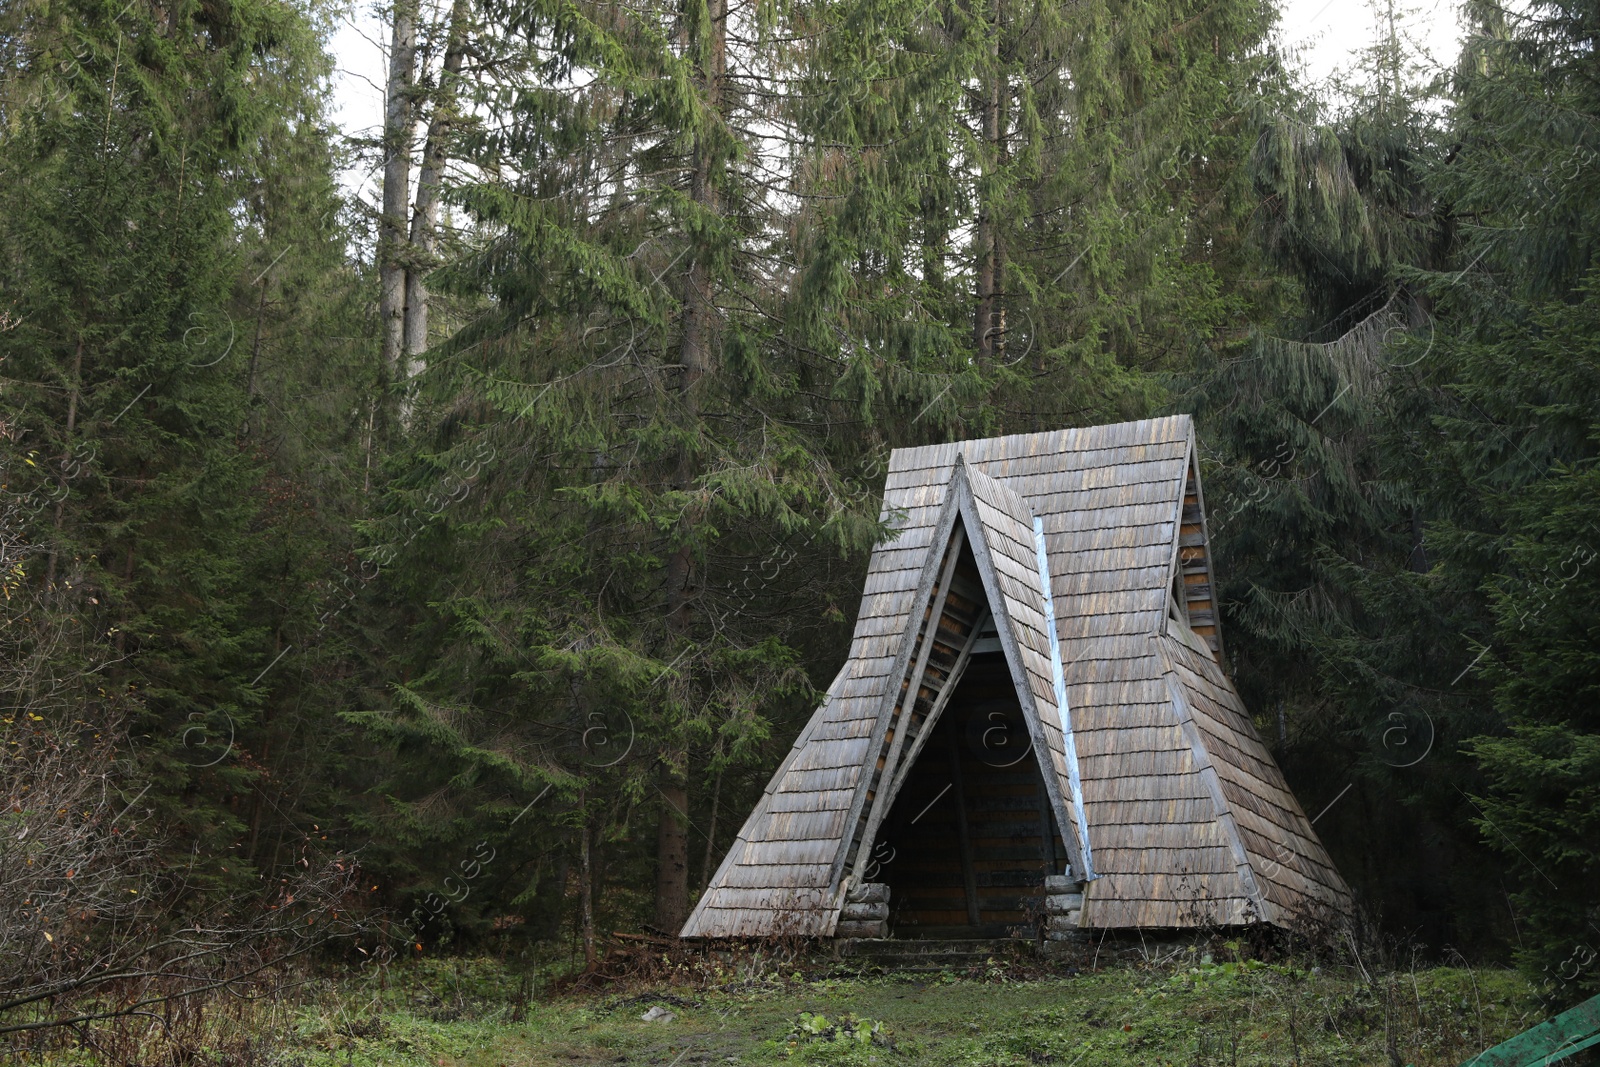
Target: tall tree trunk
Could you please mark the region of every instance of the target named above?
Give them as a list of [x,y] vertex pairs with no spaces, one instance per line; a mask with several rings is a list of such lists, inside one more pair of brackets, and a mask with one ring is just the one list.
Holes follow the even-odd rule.
[[[658,864],[654,924],[664,932],[676,934],[686,917],[688,893],[687,774],[687,746],[672,744],[661,760],[658,785],[662,801],[658,825]],[[696,249],[689,267],[680,352],[679,392],[685,424],[694,428],[699,422],[698,384],[711,369],[718,323],[709,260],[703,250]],[[683,529],[683,544],[670,556],[666,570],[667,615],[671,629],[687,640],[695,581],[692,537]],[[727,0],[711,0],[707,65],[700,71],[705,102],[710,111],[720,114],[726,65]],[[722,165],[715,142],[721,133],[701,131],[695,138],[690,192],[693,202],[708,214],[720,209],[714,170]],[[681,451],[675,480],[678,488],[686,491],[695,483],[695,460],[692,445]]]
[[579,800],[581,821],[580,836],[580,863],[579,880],[581,937],[583,946],[586,969],[592,971],[597,962],[594,915],[594,876],[592,858],[592,832],[585,791],[580,791]]
[[999,46],[1001,31],[1000,1],[994,0],[991,60],[994,66],[985,89],[982,116],[982,136],[985,147],[976,238],[976,267],[977,305],[974,327],[974,342],[976,357],[980,367],[988,367],[995,359],[1000,331],[1000,299],[1001,269],[994,189],[1000,164],[1002,97],[1004,82],[1000,69]]
[[723,773],[719,768],[715,777],[706,834],[706,839],[700,884],[702,894],[708,888],[713,872],[712,864],[715,858],[714,844],[716,836],[720,797],[720,790]]
[[[946,215],[947,204],[943,188],[930,182],[923,190],[921,197],[921,223],[922,269],[924,283],[931,293],[934,306],[939,308],[941,314],[947,314],[946,260],[949,250],[949,221]],[[935,165],[947,171],[950,163],[948,151],[941,148],[935,158]]]
[[73,440],[82,385],[82,368],[84,343],[80,334],[76,344],[73,364],[71,389],[65,426],[64,441],[59,462],[58,486],[60,493],[55,505],[53,517],[53,534],[47,561],[45,584],[46,595],[50,595],[55,583],[58,563],[58,554],[64,521],[64,506],[69,493],[68,482],[68,471],[72,460]]
[[429,296],[424,278],[434,265],[437,246],[438,195],[445,161],[445,148],[456,113],[456,83],[463,64],[467,42],[468,0],[454,0],[450,14],[440,80],[424,142],[410,229],[410,254],[405,267],[404,346],[406,359],[405,375],[408,380],[420,373],[424,365],[420,358],[428,346]]
[[382,215],[377,253],[380,281],[381,356],[386,380],[391,385],[400,380],[405,346],[405,297],[408,250],[407,223],[410,210],[410,182],[417,17],[420,0],[395,0],[386,99],[383,147]]
[[[1005,229],[997,215],[993,218],[992,233],[993,257],[994,266],[991,319],[991,351],[997,362],[1004,363],[1007,355],[1006,258]],[[998,169],[1005,170],[1009,168],[1009,114],[1011,99],[1009,80],[1002,71],[997,70],[995,76],[994,151]],[[997,65],[999,61],[999,35],[1003,27],[1002,21],[1001,0],[996,0],[995,7],[996,35],[995,58]]]
[[[264,312],[269,282],[267,272],[263,271],[260,282],[261,288],[258,300],[257,316],[255,324],[247,375],[246,397],[252,400],[257,396],[257,379],[263,330]],[[249,434],[250,428],[247,415],[245,433]]]
[[658,860],[654,925],[663,933],[674,936],[678,933],[687,917],[688,875],[687,790],[682,766],[673,764],[670,759],[662,759],[658,786],[661,793],[662,807],[657,829],[657,850]]

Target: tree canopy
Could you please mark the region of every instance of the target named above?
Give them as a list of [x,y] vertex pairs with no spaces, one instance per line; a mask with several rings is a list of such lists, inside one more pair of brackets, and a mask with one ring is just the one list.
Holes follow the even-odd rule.
[[[843,656],[869,550],[885,535],[880,486],[891,447],[1194,411],[1200,432],[1230,674],[1374,924],[1435,950],[1515,957],[1559,999],[1596,989],[1600,926],[1600,641],[1590,606],[1600,592],[1600,423],[1596,11],[1576,0],[1468,4],[1468,34],[1451,69],[1425,73],[1380,4],[1372,46],[1338,87],[1307,85],[1280,49],[1273,6],[1253,0],[784,0],[655,4],[490,0],[393,4],[383,136],[361,143],[329,125],[331,10],[308,0],[240,0],[227,4],[19,0],[0,9],[0,397],[3,705],[7,744],[117,761],[116,794],[162,828],[161,855],[190,874],[168,890],[174,916],[218,900],[262,900],[314,848],[365,872],[361,909],[391,915],[397,944],[596,942],[622,924],[674,933]],[[362,159],[383,175],[371,204],[340,184]]]

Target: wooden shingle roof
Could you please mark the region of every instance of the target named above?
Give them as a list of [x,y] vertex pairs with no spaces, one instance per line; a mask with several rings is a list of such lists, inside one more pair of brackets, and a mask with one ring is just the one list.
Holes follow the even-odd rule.
[[[1349,894],[1217,662],[1220,653],[1192,424],[1188,416],[896,450],[891,457],[883,511],[899,535],[874,551],[848,660],[772,780],[685,927],[684,936],[831,935],[851,876],[872,844],[876,815],[893,799],[880,767],[897,759],[912,720],[909,699],[938,689],[920,679],[949,571],[964,535],[978,562],[1035,745],[1050,755],[1046,784],[1077,877],[1093,864],[1081,922],[1091,928],[1176,927],[1257,920],[1283,924],[1315,912],[1347,912]],[[1046,603],[1054,617],[1058,658],[1051,655]],[[1057,707],[1055,670],[1068,699]]]

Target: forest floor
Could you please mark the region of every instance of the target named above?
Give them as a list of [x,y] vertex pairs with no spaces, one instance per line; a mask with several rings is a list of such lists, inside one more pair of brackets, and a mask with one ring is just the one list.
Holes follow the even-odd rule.
[[[1510,970],[1442,967],[1377,973],[1362,965],[1218,962],[1203,948],[1182,948],[1102,966],[993,961],[962,973],[850,975],[829,964],[806,967],[757,957],[687,968],[658,960],[655,972],[585,991],[539,992],[529,977],[492,960],[443,957],[319,981],[295,1002],[281,1001],[241,1023],[253,1031],[257,1054],[190,1061],[275,1064],[284,1067],[539,1067],[590,1064],[839,1064],[1099,1067],[1103,1065],[1454,1065],[1547,1017],[1524,980]],[[229,1043],[220,1032],[207,1041],[217,1051]],[[672,1018],[645,1020],[653,1008]]]
[[688,967],[664,957],[598,989],[553,991],[549,981],[491,959],[442,957],[316,976],[292,995],[173,1016],[162,1029],[129,1019],[96,1037],[101,1053],[60,1045],[24,1059],[42,1064],[185,1064],[255,1067],[569,1067],[573,1065],[830,1064],[1104,1067],[1127,1065],[1295,1065],[1456,1065],[1548,1016],[1516,972],[1491,968],[1443,967],[1378,972],[1371,964],[1220,962],[1203,948],[1171,948],[1106,965],[993,960],[963,972],[861,975],[842,972],[837,963],[799,964],[755,956]]

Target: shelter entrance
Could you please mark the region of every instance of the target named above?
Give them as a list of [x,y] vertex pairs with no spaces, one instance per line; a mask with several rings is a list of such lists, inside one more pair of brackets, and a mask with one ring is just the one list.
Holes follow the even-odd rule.
[[884,821],[873,850],[874,879],[890,884],[890,936],[930,938],[1032,936],[1046,876],[1064,871],[1068,857],[1056,823],[1005,656],[997,651],[973,656]]
[[[882,513],[898,534],[874,548],[848,659],[768,785],[682,930],[685,937],[742,938],[800,934],[866,945],[887,938],[988,939],[1028,930],[1034,899],[1046,904],[1045,938],[1102,930],[1319,921],[1349,914],[1350,895],[1223,669],[1196,440],[1187,415],[1138,422],[896,449],[891,458]],[[903,946],[906,955],[939,955],[944,950],[927,943]]]

